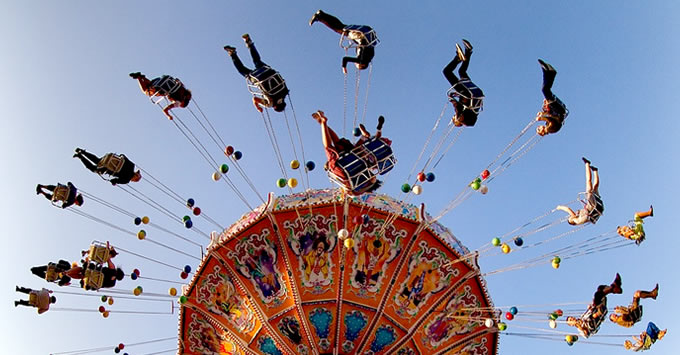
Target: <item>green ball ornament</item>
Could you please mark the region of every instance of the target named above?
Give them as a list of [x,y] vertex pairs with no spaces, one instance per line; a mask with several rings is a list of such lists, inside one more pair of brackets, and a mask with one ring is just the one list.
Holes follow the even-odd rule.
[[411,187],[408,183],[404,183],[401,187],[401,191],[405,193],[407,193],[411,191]]
[[286,186],[287,184],[287,180],[285,178],[281,178],[277,180],[277,186],[280,188],[282,188]]
[[493,238],[491,242],[493,246],[497,246],[501,245],[501,241],[500,238],[494,237],[496,238]]

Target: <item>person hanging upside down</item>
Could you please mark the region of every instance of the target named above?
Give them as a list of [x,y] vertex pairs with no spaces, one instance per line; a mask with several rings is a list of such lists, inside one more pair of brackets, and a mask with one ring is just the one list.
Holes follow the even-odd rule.
[[65,286],[70,284],[71,277],[65,275],[64,273],[71,269],[71,265],[68,261],[64,260],[60,260],[56,263],[51,262],[46,265],[33,267],[31,268],[31,272],[35,275],[49,282],[53,282],[58,283],[59,286]]
[[655,287],[652,291],[647,291],[637,290],[630,305],[626,307],[620,306],[615,307],[614,313],[611,314],[609,318],[612,322],[624,327],[629,328],[641,320],[643,313],[643,307],[639,303],[641,299],[651,298],[655,300],[657,299],[659,287],[657,283]]
[[629,340],[625,340],[624,345],[625,349],[630,350],[637,352],[647,350],[649,350],[654,343],[658,340],[660,340],[664,337],[667,332],[667,329],[661,330],[652,322],[649,322],[646,331],[643,331],[638,337],[632,336],[636,343],[634,344]]
[[[69,181],[66,185],[59,184],[55,185],[44,185],[38,184],[36,188],[37,194],[43,194],[46,198],[54,203],[61,202],[61,208],[66,208],[74,204],[81,207],[84,201],[82,195],[77,192],[77,188]],[[46,190],[52,193],[44,192]]]
[[263,107],[271,107],[277,112],[283,112],[286,106],[285,98],[289,92],[285,82],[278,72],[273,69],[263,62],[253,42],[248,34],[243,34],[243,38],[252,58],[256,69],[250,69],[244,66],[237,54],[236,49],[228,45],[223,47],[231,58],[238,72],[261,91],[263,97],[253,96],[253,104],[259,112],[263,112]]
[[[377,190],[383,183],[373,175],[369,179],[370,183],[362,184],[363,188],[357,191],[352,189],[350,181],[345,171],[341,166],[337,165],[338,160],[342,154],[350,152],[356,147],[360,146],[371,137],[363,125],[359,125],[362,134],[359,140],[354,144],[345,138],[339,138],[335,132],[327,125],[327,118],[323,111],[317,111],[311,115],[321,126],[321,134],[327,158],[327,162],[324,168],[340,179],[342,184],[350,194],[356,195]],[[384,121],[384,117],[380,116],[375,137],[381,140],[388,145],[392,144],[390,140],[381,136],[381,131]]]
[[633,223],[631,226],[617,226],[617,233],[621,236],[627,239],[633,240],[638,245],[644,241],[646,236],[644,231],[643,224],[643,219],[647,217],[653,216],[653,206],[650,205],[650,209],[648,211],[635,213]]
[[344,74],[348,73],[346,67],[348,63],[355,63],[356,68],[360,70],[367,69],[375,54],[375,46],[377,43],[377,38],[374,31],[370,26],[362,25],[346,25],[336,17],[320,10],[318,10],[309,21],[310,27],[316,22],[321,22],[333,31],[350,39],[356,46],[356,57],[346,56],[342,58],[342,67]]
[[575,212],[569,207],[562,205],[556,207],[557,210],[561,210],[569,214],[567,222],[571,225],[580,225],[588,222],[595,224],[602,214],[604,210],[604,205],[599,193],[599,176],[598,169],[591,165],[590,161],[586,158],[582,158],[585,164],[586,174],[586,188],[585,192],[586,196],[586,201],[583,208]]
[[576,327],[582,336],[587,338],[596,333],[604,320],[607,313],[607,294],[622,294],[620,275],[617,272],[614,282],[609,285],[599,285],[594,295],[593,300],[584,314],[577,318],[571,316],[566,319],[568,325]]
[[19,305],[31,307],[34,307],[38,309],[38,314],[41,314],[49,310],[50,304],[56,303],[56,297],[50,295],[53,291],[43,288],[40,290],[34,290],[27,288],[16,286],[16,292],[24,293],[29,295],[29,300],[18,300],[14,302],[16,308]]
[[168,119],[172,120],[173,116],[169,113],[171,109],[179,107],[183,108],[187,107],[191,100],[192,96],[191,91],[185,88],[181,81],[168,75],[166,75],[150,80],[139,72],[135,72],[128,75],[132,78],[138,80],[141,91],[150,97],[165,96],[170,103],[162,110]]
[[[443,74],[450,84],[451,88],[448,93],[449,99],[455,109],[455,114],[452,120],[456,127],[467,126],[471,127],[475,125],[479,113],[482,109],[484,96],[482,90],[472,83],[467,73],[469,63],[473,48],[469,41],[463,39],[465,50],[465,54],[458,44],[456,44],[457,55],[447,64],[443,70]],[[454,74],[454,69],[462,62],[458,72],[460,79]]]
[[108,153],[100,158],[95,155],[80,148],[76,148],[73,157],[80,159],[87,169],[97,174],[107,174],[114,177],[110,181],[112,185],[121,184],[126,184],[130,182],[138,182],[141,178],[141,174],[139,170],[135,170],[135,164],[122,154],[118,155],[113,153]]
[[537,127],[536,131],[538,135],[543,136],[547,134],[557,133],[561,129],[565,119],[568,115],[569,112],[563,102],[558,98],[551,91],[555,77],[557,73],[553,66],[538,58],[538,61],[541,66],[543,73],[543,79],[542,92],[544,96],[542,111],[538,115],[536,118],[537,121],[546,121],[545,125]]

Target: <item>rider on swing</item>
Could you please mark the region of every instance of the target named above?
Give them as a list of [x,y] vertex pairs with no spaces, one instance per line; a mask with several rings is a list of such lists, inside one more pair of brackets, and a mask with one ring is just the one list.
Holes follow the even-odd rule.
[[[285,97],[288,95],[289,91],[280,74],[263,62],[253,42],[248,33],[242,36],[246,45],[250,52],[255,68],[254,70],[244,66],[237,54],[235,47],[227,45],[223,47],[231,58],[238,72],[256,86],[262,93],[262,97],[253,96],[253,103],[255,107],[259,112],[263,112],[263,107],[271,107],[277,112],[283,112],[286,106]],[[281,80],[272,80],[277,78]],[[269,83],[271,80],[274,84]]]
[[[482,109],[484,95],[482,91],[472,83],[467,73],[469,63],[473,48],[469,41],[463,39],[465,50],[465,54],[458,44],[456,44],[457,55],[451,61],[443,70],[443,74],[450,84],[449,98],[455,109],[455,114],[452,120],[456,127],[465,126],[471,127],[475,125],[479,113]],[[457,65],[462,62],[461,66],[458,71],[460,79],[453,73]]]
[[538,115],[536,118],[537,121],[546,121],[545,125],[537,127],[536,131],[538,135],[543,136],[547,134],[557,133],[561,128],[565,119],[569,112],[563,102],[552,93],[551,89],[557,72],[552,65],[549,64],[538,58],[538,61],[541,66],[543,73],[543,79],[542,92],[544,96],[542,111]]
[[168,119],[172,120],[173,116],[169,113],[171,109],[179,107],[184,108],[188,106],[192,97],[191,91],[185,88],[180,80],[167,75],[150,80],[139,72],[135,72],[128,75],[132,78],[138,80],[140,88],[148,97],[161,96],[165,96],[170,103],[162,109]]
[[568,325],[576,327],[582,336],[587,338],[597,333],[601,324],[604,320],[607,313],[607,294],[621,294],[622,292],[620,275],[617,272],[614,282],[609,285],[599,285],[594,295],[593,300],[586,311],[581,317],[577,318],[571,316],[566,319]]
[[100,158],[95,155],[80,148],[76,148],[73,157],[80,159],[87,169],[97,174],[107,174],[114,177],[110,181],[112,185],[121,184],[126,184],[130,182],[138,182],[141,178],[141,174],[139,170],[135,170],[135,164],[124,155],[117,155],[113,153],[108,153]]
[[[38,184],[36,188],[37,195],[42,194],[54,204],[58,206],[57,203],[61,201],[61,208],[66,208],[74,204],[80,206],[84,203],[82,195],[77,192],[77,188],[69,181],[66,185],[59,184],[55,185],[44,185]],[[46,190],[52,192],[51,194],[44,191]]]

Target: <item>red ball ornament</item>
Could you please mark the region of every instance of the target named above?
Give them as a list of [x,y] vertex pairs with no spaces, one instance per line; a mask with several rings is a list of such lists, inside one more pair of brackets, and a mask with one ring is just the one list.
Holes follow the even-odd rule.
[[484,180],[488,178],[490,174],[490,172],[489,171],[485,169],[481,174],[482,179]]
[[119,349],[123,350],[125,346],[124,345],[123,343],[120,343],[118,346]]
[[183,271],[180,273],[180,277],[183,279],[186,279],[188,277],[188,273],[187,273]]
[[563,315],[563,311],[561,309],[557,309],[554,313],[558,315],[558,316],[562,316]]
[[225,149],[225,154],[228,156],[232,155],[234,152],[234,147],[230,146],[227,146]]
[[197,216],[200,215],[201,211],[202,210],[198,207],[194,207],[196,208],[192,208],[194,209],[192,210],[193,214]]
[[419,172],[421,173],[418,173],[417,178],[418,181],[422,182],[426,180],[426,176],[423,172]]
[[506,312],[505,317],[508,320],[512,320],[514,319],[514,315],[512,313],[508,312]]
[[138,276],[140,276],[140,271],[138,269],[134,269],[133,272],[135,274]]
[[98,310],[101,314],[102,313],[105,311],[105,307],[103,306],[99,306]]

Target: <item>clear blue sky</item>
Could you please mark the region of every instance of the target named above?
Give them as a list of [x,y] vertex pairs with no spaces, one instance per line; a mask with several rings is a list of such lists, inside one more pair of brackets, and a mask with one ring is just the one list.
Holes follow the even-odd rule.
[[[485,109],[475,127],[466,130],[435,172],[438,177],[414,202],[425,202],[430,213],[437,214],[524,126],[541,106],[541,71],[535,59],[544,58],[558,69],[554,91],[572,111],[561,133],[548,137],[491,185],[488,196],[475,195],[442,220],[471,250],[564,202],[573,200],[583,188],[583,167],[579,157],[588,156],[600,169],[606,211],[600,222],[569,237],[575,242],[610,230],[632,218],[632,213],[654,203],[656,216],[646,224],[648,240],[639,247],[628,247],[565,261],[558,271],[547,265],[487,277],[488,287],[496,305],[588,302],[597,284],[608,283],[617,271],[623,276],[624,295],[609,298],[610,305],[627,304],[635,290],[661,285],[659,299],[644,302],[646,320],[670,328],[668,337],[655,345],[656,354],[670,354],[679,344],[673,327],[679,315],[675,303],[680,291],[675,274],[676,205],[680,127],[677,117],[680,8],[678,1],[621,2],[616,1],[521,1],[475,2],[447,1],[409,2],[274,2],[262,9],[247,1],[160,2],[4,1],[0,19],[3,53],[0,57],[0,101],[2,160],[4,234],[1,318],[6,322],[0,336],[5,354],[41,354],[169,337],[176,335],[177,315],[114,315],[105,320],[97,313],[50,312],[39,316],[31,309],[13,307],[14,286],[51,287],[31,274],[28,268],[61,258],[75,260],[92,239],[109,240],[136,252],[181,266],[197,262],[152,246],[73,214],[50,207],[48,202],[34,194],[36,183],[74,182],[78,187],[186,235],[195,236],[85,170],[71,155],[77,146],[99,153],[121,151],[180,193],[195,198],[203,210],[226,227],[247,210],[230,190],[210,180],[211,171],[171,123],[142,94],[127,74],[138,70],[153,76],[167,73],[181,78],[224,139],[244,153],[243,165],[260,191],[284,192],[273,185],[280,174],[258,113],[253,108],[243,80],[221,47],[232,43],[251,65],[240,34],[250,33],[264,60],[286,77],[304,139],[306,153],[320,166],[324,158],[317,125],[308,114],[322,108],[336,127],[342,125],[343,84],[337,35],[318,24],[310,28],[306,21],[320,7],[350,23],[373,25],[382,41],[375,57],[366,117],[370,130],[378,114],[388,118],[383,133],[392,139],[399,163],[381,192],[400,197],[399,190],[443,105],[448,84],[440,72],[455,53],[454,43],[465,37],[476,46],[468,74],[486,93]],[[564,343],[500,336],[501,354],[619,354],[623,348],[582,344],[569,347]],[[147,276],[180,281],[176,271],[123,254],[117,261],[127,270],[138,268]],[[96,297],[60,295],[56,307],[96,309],[100,304]],[[112,309],[167,311],[170,305],[119,299]],[[87,201],[82,209],[134,230],[129,220]],[[643,330],[642,322],[630,331],[606,322],[599,334],[632,334]],[[148,353],[176,347],[172,341],[129,350],[133,353]],[[500,255],[482,259],[481,268],[487,272],[505,263]],[[170,284],[142,282],[146,292],[165,293]],[[331,186],[319,168],[312,175],[312,187]],[[285,125],[278,115],[272,117],[281,142],[287,142]],[[157,233],[155,237],[196,254],[196,249]],[[118,289],[132,290],[138,284],[126,278]],[[257,197],[246,190],[248,201],[258,205]],[[546,251],[527,251],[524,260]],[[207,231],[212,227],[203,221],[198,226]]]

